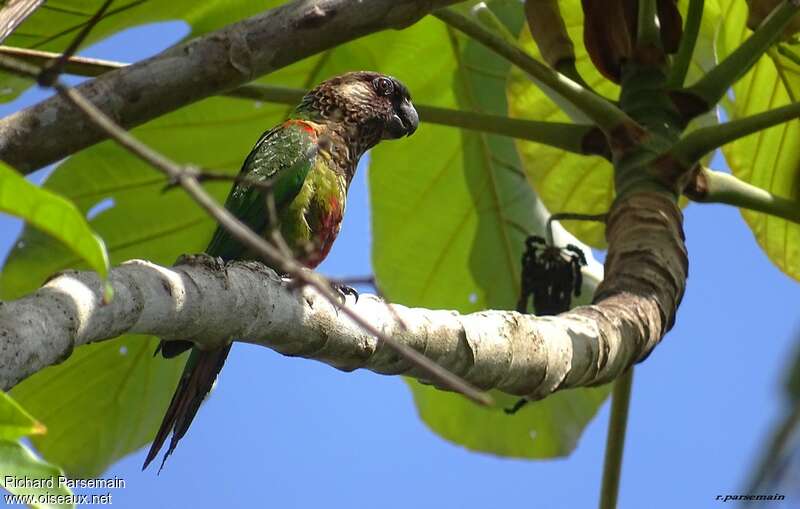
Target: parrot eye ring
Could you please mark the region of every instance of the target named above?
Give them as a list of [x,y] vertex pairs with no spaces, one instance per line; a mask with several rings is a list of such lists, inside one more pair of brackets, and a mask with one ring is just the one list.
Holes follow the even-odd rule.
[[373,80],[373,87],[380,95],[385,96],[391,96],[394,92],[394,85],[390,79],[383,77],[379,77]]

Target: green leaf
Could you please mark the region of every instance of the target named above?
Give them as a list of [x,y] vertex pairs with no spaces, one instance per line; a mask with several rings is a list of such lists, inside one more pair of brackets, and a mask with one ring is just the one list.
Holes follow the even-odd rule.
[[[65,475],[60,469],[38,458],[27,448],[19,442],[0,440],[0,486],[12,494],[32,497],[25,503],[31,507],[44,509],[53,508],[71,508],[76,507],[72,501],[71,491],[58,482]],[[35,481],[39,483],[36,487],[23,487],[26,480]],[[6,482],[13,477],[13,483]]]
[[0,161],[0,211],[22,218],[27,223],[56,238],[69,248],[79,257],[86,261],[90,267],[103,277],[107,275],[109,265],[108,258],[103,242],[92,230],[84,217],[72,203],[58,194],[41,188],[29,182],[17,172]]
[[[599,214],[609,211],[613,199],[613,170],[610,163],[599,157],[589,157],[565,153],[557,149],[526,141],[516,141],[525,172],[548,210],[555,212],[573,212],[585,214]],[[517,69],[511,69],[507,90],[510,116],[553,121],[569,121],[569,117],[533,83],[529,77]],[[613,99],[618,97],[619,87],[602,77],[592,64],[583,42],[583,13],[580,0],[561,0],[559,4],[569,35],[574,43],[577,68],[586,81],[600,94]],[[715,28],[713,2],[709,1],[706,5],[707,14],[704,18],[701,33],[689,73],[689,80],[694,79],[715,62],[712,43]],[[596,248],[606,247],[603,223],[580,221],[564,221],[564,226],[582,241]],[[543,60],[529,32],[526,28],[520,35],[520,44],[538,59]],[[712,114],[701,119],[697,124],[704,125],[717,121]],[[686,12],[689,0],[682,0],[679,5],[682,12]]]
[[[384,143],[373,151],[370,180],[374,240],[372,261],[381,290],[392,300],[410,305],[472,312],[484,309],[513,309],[518,295],[520,263],[524,240],[529,233],[540,233],[546,214],[521,168],[520,158],[511,139],[424,124],[415,135],[401,144]],[[498,404],[490,410],[476,406],[461,396],[409,381],[422,419],[432,430],[447,439],[472,449],[501,455],[532,458],[565,455],[573,449],[578,436],[608,394],[608,388],[569,391],[533,404],[513,417],[506,416],[500,408],[513,405],[514,398],[493,392]],[[481,46],[435,24],[429,27],[431,44],[423,67],[415,65],[401,74],[416,97],[424,97],[426,102],[495,114],[507,114],[504,83],[510,67]],[[520,28],[521,5],[517,2],[491,2],[498,15],[518,32]],[[453,76],[452,87],[441,86],[443,76]]]
[[[794,120],[742,139],[723,147],[723,152],[734,175],[754,185],[784,197],[800,199],[800,174],[797,170],[800,165],[800,121]],[[738,119],[800,100],[800,65],[781,55],[774,49],[767,55],[763,56],[750,72],[734,85],[731,98],[725,100],[724,105],[730,119]],[[800,225],[766,214],[742,210],[743,217],[770,260],[789,276],[800,281]],[[725,22],[720,24],[717,42],[720,58],[724,58],[752,32],[746,28],[747,4],[731,0],[719,0]],[[800,45],[786,47],[800,52]]]
[[36,420],[5,392],[0,391],[0,440],[7,441],[13,441],[25,436],[36,434],[42,434],[46,432],[46,428]]

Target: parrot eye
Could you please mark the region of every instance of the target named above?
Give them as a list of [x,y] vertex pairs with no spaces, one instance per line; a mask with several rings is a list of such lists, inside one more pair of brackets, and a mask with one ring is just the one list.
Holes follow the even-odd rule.
[[390,79],[384,77],[380,77],[373,80],[373,86],[377,93],[382,96],[391,96],[394,92],[394,85]]

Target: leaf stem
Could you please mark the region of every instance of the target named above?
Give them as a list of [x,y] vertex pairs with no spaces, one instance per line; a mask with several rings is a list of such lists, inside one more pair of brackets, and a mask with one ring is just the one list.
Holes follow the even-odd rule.
[[609,135],[619,130],[638,128],[638,124],[612,103],[585,89],[574,81],[533,58],[517,45],[508,43],[503,37],[488,30],[479,23],[452,9],[446,8],[434,11],[432,14],[447,24],[473,38],[532,76],[535,80],[551,89],[582,112],[604,132]]
[[715,105],[735,82],[739,80],[780,37],[783,31],[800,8],[799,0],[783,0],[763,22],[753,34],[721,62],[696,83],[684,91],[698,97],[703,103],[706,111]]
[[787,105],[715,126],[698,129],[683,137],[669,152],[688,168],[692,167],[706,154],[724,145],[757,132],[800,117],[800,102],[795,102]]
[[625,438],[629,409],[634,368],[632,366],[615,381],[612,396],[612,406],[610,414],[600,500],[599,509],[615,509],[617,504]]
[[660,29],[658,21],[656,0],[639,0],[638,7],[637,32],[637,45],[640,47],[648,47],[661,48]]
[[667,83],[667,88],[679,88],[683,86],[688,73],[689,68],[694,52],[700,31],[704,7],[704,0],[690,0],[688,10],[687,16],[678,52],[674,59]]
[[690,184],[684,191],[685,195],[695,202],[704,203],[722,203],[753,211],[760,212],[785,219],[792,222],[800,224],[800,201],[778,196],[768,191],[741,180],[733,175],[705,167],[701,167]]

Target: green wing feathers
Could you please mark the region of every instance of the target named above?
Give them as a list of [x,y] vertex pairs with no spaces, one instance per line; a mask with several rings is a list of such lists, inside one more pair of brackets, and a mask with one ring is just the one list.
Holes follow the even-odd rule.
[[[280,210],[293,200],[300,191],[317,155],[317,142],[315,133],[302,126],[308,124],[290,121],[263,134],[244,163],[239,175],[250,180],[268,182],[272,183],[272,194],[276,209]],[[262,233],[273,218],[269,218],[265,190],[253,188],[243,181],[234,186],[224,206],[254,231]],[[245,253],[246,249],[223,228],[218,227],[206,251],[209,255],[221,257],[226,260],[237,259]]]

